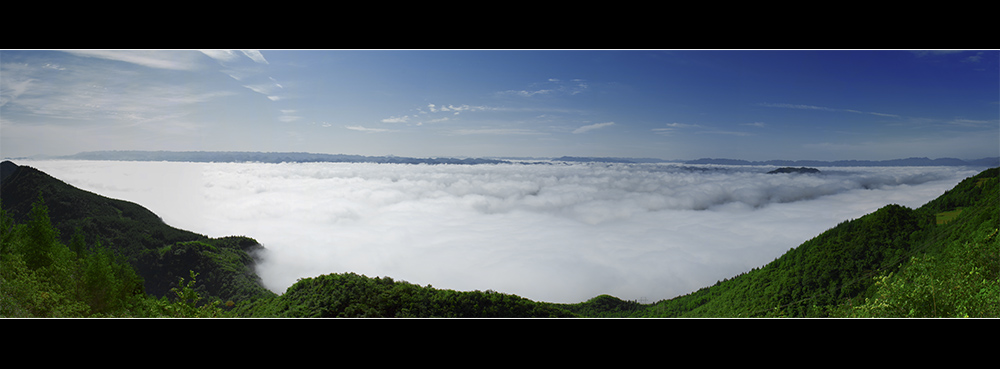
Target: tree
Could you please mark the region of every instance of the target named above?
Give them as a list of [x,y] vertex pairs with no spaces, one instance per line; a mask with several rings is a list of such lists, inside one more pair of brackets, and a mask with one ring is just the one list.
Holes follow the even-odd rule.
[[78,259],[84,256],[84,250],[86,245],[84,236],[80,227],[77,227],[70,241],[70,245],[69,246],[70,250],[74,252],[77,256]]
[[170,290],[175,293],[176,299],[172,304],[159,299],[158,314],[164,317],[191,318],[211,318],[228,317],[227,313],[219,307],[220,301],[216,300],[206,304],[199,304],[202,299],[199,293],[195,290],[197,273],[190,271],[190,279],[187,284],[184,284],[184,278],[180,278],[178,285]]
[[57,243],[59,233],[57,229],[52,226],[48,213],[48,209],[40,192],[38,198],[33,204],[32,208],[29,214],[29,220],[27,224],[26,233],[28,242],[25,246],[24,254],[27,265],[30,269],[37,269],[51,264],[53,259],[52,253]]

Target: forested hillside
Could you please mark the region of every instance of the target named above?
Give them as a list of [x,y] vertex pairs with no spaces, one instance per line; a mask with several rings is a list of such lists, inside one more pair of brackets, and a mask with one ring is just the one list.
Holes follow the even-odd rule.
[[351,273],[326,275],[299,281],[280,297],[264,288],[254,269],[254,252],[262,247],[254,240],[243,236],[212,238],[167,226],[153,213],[136,204],[109,198],[78,189],[32,168],[4,161],[0,194],[0,316],[5,317],[566,317],[575,315],[547,304],[535,302],[517,296],[487,291],[460,292],[419,286],[385,277],[371,278]]
[[167,226],[154,214],[136,204],[108,198],[70,186],[35,169],[3,161],[0,172],[0,317],[531,317],[1000,317],[1000,206],[1000,169],[993,168],[965,180],[938,198],[915,210],[892,204],[857,219],[846,220],[767,264],[686,295],[645,305],[604,295],[576,304],[549,304],[488,290],[462,292],[412,284],[387,277],[374,278],[352,273],[331,274],[301,279],[280,296],[265,289],[254,271],[254,251],[262,248],[254,239],[243,236],[212,238]]
[[146,293],[143,280],[123,257],[99,242],[87,243],[81,233],[75,233],[68,245],[59,241],[59,230],[52,225],[48,208],[40,195],[32,205],[24,223],[18,223],[0,206],[0,317],[218,317],[226,315],[218,300],[206,300],[194,289],[196,273],[189,271],[188,283],[178,278],[177,286],[171,289],[173,299],[155,297]]
[[967,179],[936,199],[915,210],[897,205],[889,205],[857,219],[846,221],[791,250],[768,264],[686,295],[648,305],[613,303],[606,297],[568,306],[569,310],[590,316],[645,317],[1000,317],[1000,241],[997,236],[1000,220],[998,169],[994,168]]
[[132,267],[143,280],[145,292],[157,297],[169,296],[180,278],[188,278],[191,271],[201,274],[204,282],[198,288],[203,294],[227,301],[239,301],[272,293],[262,287],[258,277],[253,271],[253,251],[262,247],[254,240],[247,237],[229,237],[215,239],[167,225],[155,214],[138,204],[106,197],[76,188],[29,166],[18,166],[5,160],[7,172],[0,185],[0,197],[3,209],[16,224],[30,222],[34,207],[41,206],[45,207],[53,227],[55,242],[69,246],[79,254],[83,248],[100,247]]
[[514,295],[490,291],[457,291],[416,285],[403,281],[394,281],[391,277],[372,278],[352,273],[322,275],[300,280],[279,297],[259,300],[238,310],[238,315],[246,317],[315,317],[319,318],[346,317],[461,318],[502,318],[506,317],[545,318],[572,317],[577,316],[552,304],[536,302]]

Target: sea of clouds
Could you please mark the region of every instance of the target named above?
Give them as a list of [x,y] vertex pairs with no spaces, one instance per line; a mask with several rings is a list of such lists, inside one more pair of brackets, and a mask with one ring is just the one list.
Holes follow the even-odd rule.
[[37,168],[72,185],[107,196],[139,203],[161,216],[170,225],[215,237],[245,234],[266,246],[258,272],[269,289],[280,294],[298,279],[331,273],[353,272],[370,276],[386,276],[425,286],[458,290],[492,290],[548,302],[581,302],[603,293],[624,299],[652,302],[682,295],[764,265],[794,247],[845,220],[854,219],[891,203],[916,208],[985,168],[955,167],[820,167],[822,174],[766,174],[775,167],[654,164],[558,163],[547,164],[434,165],[341,163],[206,163],[38,160],[16,162]]

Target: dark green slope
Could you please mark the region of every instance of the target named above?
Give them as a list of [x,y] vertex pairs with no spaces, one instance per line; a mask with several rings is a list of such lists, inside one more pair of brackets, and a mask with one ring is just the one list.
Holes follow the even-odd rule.
[[557,306],[578,315],[582,317],[602,318],[630,317],[640,315],[646,311],[647,307],[635,301],[626,301],[610,295],[602,294],[584,302],[572,304],[558,304]]
[[[28,222],[32,207],[41,200],[48,208],[49,218],[59,234],[62,244],[69,245],[74,242],[74,235],[82,235],[88,244],[96,242],[124,257],[142,278],[145,292],[151,296],[172,298],[181,278],[190,283],[190,271],[198,273],[194,291],[208,300],[233,300],[236,304],[230,312],[241,317],[571,317],[576,315],[550,304],[535,302],[518,296],[488,291],[461,292],[424,287],[386,277],[371,278],[350,273],[326,275],[302,279],[280,296],[264,289],[253,269],[253,253],[262,246],[247,236],[212,238],[171,227],[150,211],[136,204],[109,198],[75,188],[34,168],[3,162],[0,195],[1,209],[18,223]],[[33,302],[17,300],[15,306],[30,306]],[[193,316],[197,312],[191,311],[181,316]]]
[[18,222],[24,222],[34,202],[40,195],[48,206],[51,220],[59,231],[63,242],[67,243],[78,226],[86,235],[100,238],[102,243],[126,255],[133,255],[143,250],[160,247],[164,244],[202,239],[206,236],[172,227],[164,223],[157,215],[135,203],[109,198],[74,187],[32,167],[26,166],[17,166],[0,184],[0,198],[3,202],[4,209]]
[[[996,316],[1000,293],[1000,242],[996,236],[1000,221],[1000,196],[997,167],[965,180],[946,193],[917,209],[889,205],[857,219],[846,221],[793,249],[766,265],[689,294],[618,314],[616,316],[649,317],[839,317],[862,316]],[[956,214],[946,222],[938,222],[942,214]],[[944,302],[946,297],[955,301],[949,311]],[[974,279],[956,277],[963,274],[972,275]],[[584,305],[572,310],[586,309]]]
[[138,204],[109,198],[74,187],[29,166],[20,166],[5,160],[0,167],[3,177],[0,183],[0,205],[18,223],[26,222],[33,203],[41,198],[47,207],[52,224],[58,230],[60,242],[70,246],[74,235],[82,236],[86,244],[99,243],[127,261],[143,279],[147,294],[159,297],[172,295],[170,288],[176,287],[180,278],[189,279],[192,270],[199,274],[198,291],[218,299],[240,301],[271,293],[261,286],[259,277],[253,272],[254,260],[251,254],[262,247],[253,239],[246,237],[213,238],[168,226],[155,214]]
[[389,277],[369,277],[352,273],[323,275],[299,280],[282,295],[268,299],[259,299],[250,304],[242,306],[236,311],[242,317],[307,318],[333,318],[337,317],[358,318],[368,317],[435,318],[547,318],[576,317],[578,316],[553,304],[535,302],[519,296],[491,291],[457,291],[416,285],[403,281],[396,281]]

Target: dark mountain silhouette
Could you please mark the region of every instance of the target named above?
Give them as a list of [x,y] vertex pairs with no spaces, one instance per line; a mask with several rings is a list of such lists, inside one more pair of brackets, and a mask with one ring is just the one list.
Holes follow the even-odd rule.
[[797,168],[793,167],[783,167],[767,172],[768,174],[789,173],[820,173],[819,169],[813,168],[801,167]]
[[2,181],[15,171],[19,167],[11,161],[6,161],[0,162],[0,181]]
[[257,241],[247,237],[212,238],[170,226],[154,213],[135,203],[106,197],[74,187],[30,166],[20,166],[5,160],[0,166],[3,170],[3,179],[0,183],[0,198],[4,211],[19,223],[26,222],[34,202],[41,197],[48,208],[51,222],[58,231],[60,242],[68,245],[74,234],[81,233],[88,243],[99,242],[127,261],[144,280],[147,293],[156,296],[168,296],[180,278],[188,278],[191,270],[203,275],[202,291],[224,300],[241,299],[269,293],[261,284],[259,278],[253,271],[255,262],[251,253],[262,248]]

